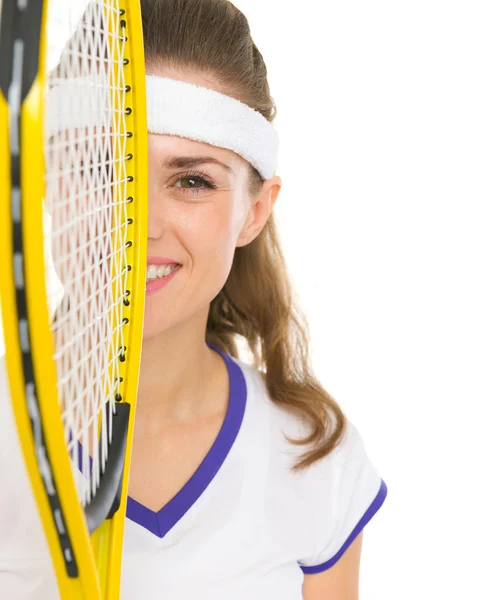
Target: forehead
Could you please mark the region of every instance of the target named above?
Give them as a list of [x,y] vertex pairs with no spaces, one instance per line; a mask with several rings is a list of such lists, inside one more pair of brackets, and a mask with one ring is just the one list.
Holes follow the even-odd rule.
[[165,134],[155,134],[149,133],[148,140],[149,160],[153,159],[159,162],[164,161],[166,158],[178,156],[200,156],[211,157],[224,163],[231,167],[236,174],[240,171],[246,172],[249,169],[247,161],[231,150],[219,147],[213,146],[207,143],[193,140],[180,136]]
[[75,127],[61,130],[53,135],[46,136],[44,140],[44,147],[45,155],[47,160],[56,160],[69,161],[73,163],[80,161],[84,162],[87,160],[113,160],[114,151],[113,147],[115,142],[120,145],[121,134],[114,135],[108,127],[97,126],[99,127]]

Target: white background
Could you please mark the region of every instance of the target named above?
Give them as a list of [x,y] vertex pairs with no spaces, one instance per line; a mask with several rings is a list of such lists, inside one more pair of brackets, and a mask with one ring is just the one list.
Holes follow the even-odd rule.
[[282,138],[278,172],[284,183],[275,208],[292,277],[310,322],[315,369],[325,387],[336,398],[361,432],[370,455],[389,487],[388,500],[365,529],[361,573],[361,600],[486,600],[485,549],[486,517],[484,420],[486,393],[486,178],[486,6],[483,2],[414,0],[283,2],[279,0],[238,0],[234,2],[248,17],[253,37],[267,64],[271,91],[279,109],[275,123]]
[[485,220],[486,100],[486,6],[483,2],[414,0],[403,2],[380,1],[286,2],[279,0],[234,0],[248,17],[254,38],[267,63],[272,94],[277,104],[281,148],[278,173],[284,181],[276,212],[292,277],[311,326],[314,367],[324,385],[359,428],[369,453],[389,487],[384,506],[365,529],[361,573],[361,600],[485,600],[486,513],[484,424],[486,391],[486,224]]

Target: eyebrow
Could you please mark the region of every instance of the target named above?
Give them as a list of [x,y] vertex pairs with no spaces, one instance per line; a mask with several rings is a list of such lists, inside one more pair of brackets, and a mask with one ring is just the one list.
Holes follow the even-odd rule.
[[216,164],[222,166],[229,174],[235,175],[234,170],[228,165],[210,156],[174,156],[167,158],[161,162],[161,166],[168,169],[189,168],[202,164]]

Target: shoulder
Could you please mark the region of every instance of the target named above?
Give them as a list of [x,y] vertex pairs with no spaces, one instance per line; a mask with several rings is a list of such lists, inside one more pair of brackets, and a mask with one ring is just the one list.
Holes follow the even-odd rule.
[[295,540],[299,539],[303,544],[299,562],[304,573],[316,573],[330,568],[344,553],[383,504],[387,494],[387,487],[373,461],[368,454],[364,439],[355,423],[347,417],[345,430],[341,440],[329,454],[302,470],[291,469],[299,457],[307,448],[301,445],[292,444],[291,439],[303,439],[309,431],[309,427],[302,417],[287,407],[276,403],[269,397],[262,372],[241,361],[237,361],[243,371],[247,385],[249,419],[264,432],[267,440],[265,446],[257,438],[252,440],[267,455],[260,458],[268,464],[267,499],[272,499],[271,504],[273,513],[284,515],[290,529],[292,521],[296,523]]
[[[275,401],[271,397],[266,386],[264,374],[252,365],[235,358],[230,357],[241,369],[246,385],[246,412],[245,417],[248,421],[256,419],[261,423],[266,423],[268,427],[268,433],[271,434],[273,450],[284,454],[288,456],[293,465],[300,455],[309,448],[305,446],[293,444],[290,440],[301,440],[310,434],[310,424],[301,413],[289,406]],[[359,442],[361,438],[355,426],[347,419],[347,430],[340,444],[327,456],[318,463],[320,470],[327,470],[330,463],[338,459],[347,446]],[[315,472],[316,467],[301,472]],[[332,421],[331,426],[336,425]],[[334,418],[331,413],[330,418]]]

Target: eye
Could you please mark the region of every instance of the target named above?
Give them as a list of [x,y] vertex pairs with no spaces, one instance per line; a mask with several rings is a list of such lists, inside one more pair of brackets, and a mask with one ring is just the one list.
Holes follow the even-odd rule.
[[104,176],[110,180],[112,167],[110,161],[111,161],[110,157],[107,157],[103,160],[99,158],[92,162],[85,162],[81,160],[79,164],[80,175],[82,179],[93,179],[96,177],[101,178]]
[[[197,195],[202,191],[212,190],[216,188],[216,185],[209,179],[207,175],[201,172],[191,172],[185,174],[178,179],[174,187],[181,189],[184,194]],[[176,185],[180,183],[182,185]]]
[[93,178],[96,176],[101,176],[105,168],[105,166],[98,163],[92,163],[88,164],[84,164],[81,171],[81,176],[86,178],[87,177]]

